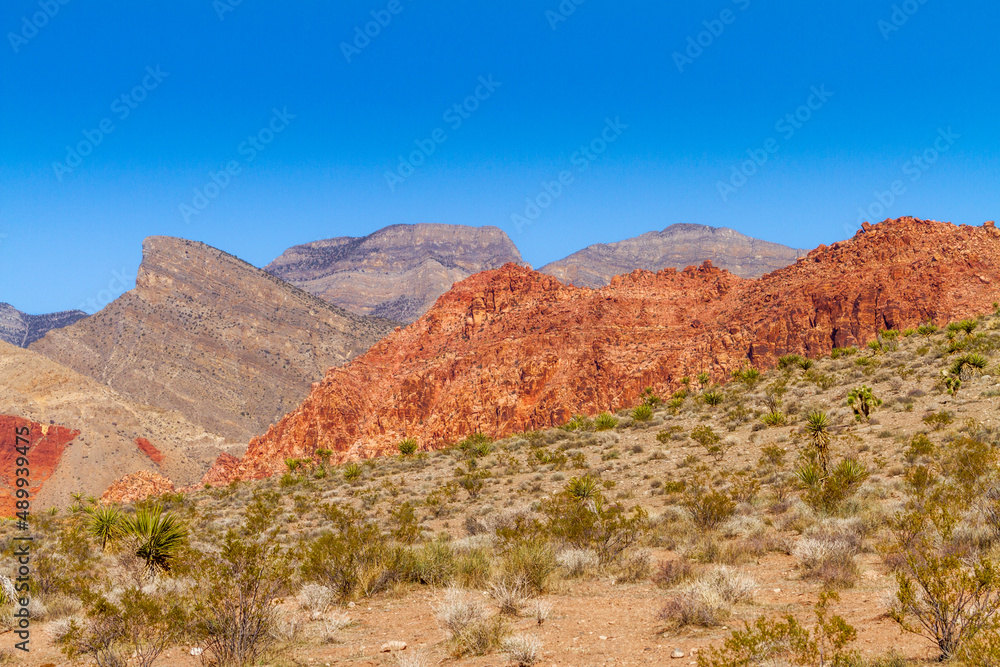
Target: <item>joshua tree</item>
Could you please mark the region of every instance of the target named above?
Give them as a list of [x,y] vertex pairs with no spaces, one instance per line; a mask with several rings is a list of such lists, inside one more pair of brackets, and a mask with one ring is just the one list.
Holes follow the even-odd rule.
[[824,411],[814,410],[807,413],[805,429],[808,434],[813,445],[816,449],[824,476],[828,474],[828,469],[829,455],[828,448],[831,437],[829,430],[829,419]]
[[857,419],[868,419],[871,411],[882,404],[882,401],[874,395],[871,388],[867,386],[862,386],[851,390],[848,396],[847,403],[853,410]]

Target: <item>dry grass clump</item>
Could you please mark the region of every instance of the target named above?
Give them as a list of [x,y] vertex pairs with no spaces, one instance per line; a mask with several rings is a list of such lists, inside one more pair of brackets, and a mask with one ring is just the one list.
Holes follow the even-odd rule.
[[855,557],[857,550],[848,540],[835,538],[807,538],[801,538],[794,548],[792,554],[799,562],[802,569],[804,578],[819,579],[828,585],[842,587],[851,587],[856,583],[859,573]]
[[449,588],[445,593],[444,600],[436,607],[437,620],[451,633],[454,654],[458,657],[469,655],[484,655],[500,648],[502,641],[509,633],[509,629],[500,615],[490,614],[485,606],[461,589]]
[[660,613],[660,619],[675,627],[682,627],[686,625],[696,625],[708,627],[720,625],[730,616],[733,604],[752,602],[756,582],[753,578],[730,568],[722,567],[708,572],[670,597]]
[[538,638],[531,635],[520,634],[503,639],[502,648],[508,659],[515,663],[520,667],[530,667],[536,663],[540,656],[542,643]]
[[319,584],[311,583],[307,583],[300,588],[299,597],[299,601],[302,609],[310,612],[314,617],[327,611],[334,601],[335,596],[333,591],[329,588]]
[[558,554],[557,559],[558,563],[565,570],[564,575],[568,578],[579,578],[587,575],[597,566],[598,560],[596,553],[592,550],[588,549],[566,549]]
[[630,554],[619,562],[615,579],[615,583],[634,583],[643,581],[649,579],[652,573],[652,567],[651,556],[649,552],[645,550],[639,550]]
[[532,590],[521,577],[500,577],[490,585],[489,592],[497,604],[501,614],[517,616],[527,604],[532,595]]

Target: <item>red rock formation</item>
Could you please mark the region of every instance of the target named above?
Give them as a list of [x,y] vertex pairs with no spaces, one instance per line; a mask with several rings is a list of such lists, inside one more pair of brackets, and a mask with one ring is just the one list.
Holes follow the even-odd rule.
[[280,470],[286,457],[312,456],[317,448],[332,449],[341,460],[387,453],[401,437],[413,437],[433,448],[478,430],[495,437],[563,423],[572,415],[631,405],[648,385],[665,394],[678,386],[680,378],[707,370],[717,382],[727,380],[732,370],[749,363],[765,369],[787,352],[819,356],[835,347],[863,344],[881,329],[913,326],[926,321],[942,322],[983,312],[997,299],[1000,282],[1000,231],[990,224],[978,228],[904,218],[869,226],[850,240],[817,248],[796,263],[755,280],[741,279],[711,266],[616,276],[608,287],[596,290],[564,286],[555,279],[511,264],[472,276],[441,297],[433,309],[408,328],[395,331],[350,365],[329,370],[305,402],[253,441],[239,466],[221,462],[205,479],[219,484],[230,479],[266,476]]
[[175,488],[170,480],[158,474],[140,470],[124,477],[113,483],[101,496],[101,501],[105,503],[130,503],[152,497],[174,492]]
[[[0,516],[12,516],[16,511],[17,470],[25,466],[18,465],[18,458],[22,456],[16,449],[18,432],[28,440],[27,464],[29,484],[27,488],[33,498],[58,465],[66,446],[79,435],[80,431],[57,425],[44,425],[21,417],[0,415]],[[28,433],[24,434],[24,428],[28,428]]]
[[156,447],[152,445],[148,439],[141,437],[136,437],[135,443],[140,451],[142,451],[152,461],[157,464],[162,463],[164,456]]
[[219,485],[224,485],[239,477],[238,470],[241,462],[238,458],[227,453],[221,453],[217,459],[214,465],[202,480],[202,484]]

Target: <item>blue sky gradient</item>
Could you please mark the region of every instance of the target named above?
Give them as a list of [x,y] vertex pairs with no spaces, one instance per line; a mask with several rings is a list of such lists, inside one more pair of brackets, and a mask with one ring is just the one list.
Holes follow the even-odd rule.
[[851,236],[861,220],[910,215],[976,225],[998,216],[1000,58],[994,42],[1000,9],[995,3],[847,0],[837,3],[731,0],[656,3],[565,0],[469,3],[396,0],[279,3],[256,0],[188,0],[166,3],[7,0],[0,9],[0,297],[27,312],[97,307],[131,286],[145,235],[166,234],[207,242],[261,267],[293,244],[334,236],[367,234],[388,224],[430,222],[500,226],[535,267],[596,242],[614,241],[679,222],[724,226],[805,249]]

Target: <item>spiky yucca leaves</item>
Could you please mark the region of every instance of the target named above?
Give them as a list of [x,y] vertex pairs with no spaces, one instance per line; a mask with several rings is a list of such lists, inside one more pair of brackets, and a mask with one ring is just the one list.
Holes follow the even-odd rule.
[[814,410],[807,413],[805,429],[811,441],[817,452],[819,458],[820,466],[824,475],[828,474],[829,454],[828,447],[831,439],[829,428],[829,419],[824,411]]
[[187,539],[187,531],[177,516],[169,512],[164,512],[162,506],[157,505],[150,507],[140,507],[134,515],[125,517],[122,521],[122,535],[134,541],[135,555],[144,562],[147,570],[169,572]]
[[100,544],[102,549],[106,548],[109,543],[113,542],[122,536],[124,528],[123,514],[119,508],[112,506],[101,506],[87,511],[90,516],[87,528],[90,533]]
[[583,500],[588,500],[593,498],[600,492],[598,479],[590,475],[586,475],[582,477],[572,477],[566,485],[566,492],[575,498]]
[[602,412],[594,419],[594,427],[596,431],[603,431],[613,429],[618,425],[619,421],[617,417],[607,412]]
[[411,456],[417,451],[418,445],[415,438],[405,438],[398,443],[398,449],[401,455],[406,456]]

